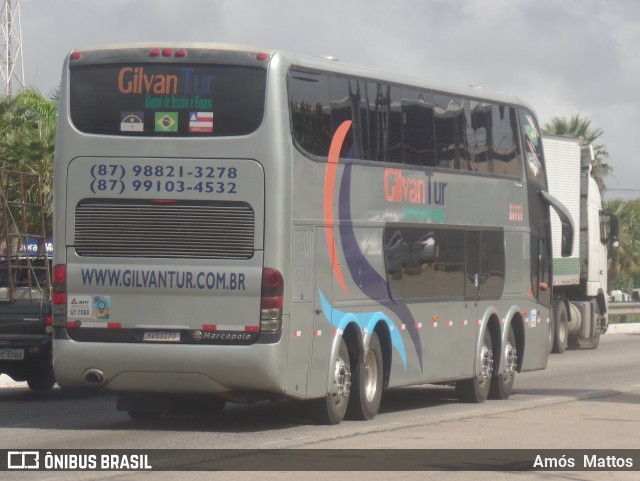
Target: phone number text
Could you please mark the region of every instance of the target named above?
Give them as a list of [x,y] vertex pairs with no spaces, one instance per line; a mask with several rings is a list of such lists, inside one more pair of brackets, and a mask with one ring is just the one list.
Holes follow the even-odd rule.
[[91,166],[90,171],[91,179],[89,188],[93,194],[104,192],[119,194],[127,192],[161,192],[172,193],[193,192],[209,194],[237,194],[239,174],[237,167],[217,166],[193,166],[189,167],[181,166],[146,164],[136,164],[126,167],[120,164],[113,164],[99,163]]

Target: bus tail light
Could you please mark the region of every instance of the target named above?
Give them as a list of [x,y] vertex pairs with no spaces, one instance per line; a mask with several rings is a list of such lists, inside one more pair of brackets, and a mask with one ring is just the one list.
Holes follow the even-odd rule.
[[66,264],[59,264],[54,266],[53,273],[53,294],[52,298],[53,308],[53,326],[58,327],[66,327],[67,317],[67,268]]
[[282,315],[284,300],[284,280],[282,275],[278,270],[270,268],[263,268],[262,275],[261,300],[261,307],[260,330],[268,332],[276,332],[281,330],[282,326]]

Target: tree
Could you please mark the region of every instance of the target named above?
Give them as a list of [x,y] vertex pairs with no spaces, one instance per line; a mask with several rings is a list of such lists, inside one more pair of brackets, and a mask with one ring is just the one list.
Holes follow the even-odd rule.
[[610,157],[605,145],[601,144],[596,144],[596,140],[602,136],[604,132],[600,129],[595,129],[591,128],[591,121],[586,117],[580,117],[580,115],[575,115],[568,119],[563,117],[552,117],[551,121],[542,127],[542,131],[547,134],[567,136],[579,139],[581,145],[592,145],[594,150],[594,161],[592,167],[592,175],[599,187],[602,195],[606,189],[604,178],[611,173],[613,168],[605,161]]
[[37,174],[40,176],[45,205],[45,223],[47,232],[51,232],[52,226],[53,202],[53,159],[58,106],[58,91],[48,98],[43,97],[37,89],[26,89],[14,97],[0,99],[0,166],[10,169]]
[[617,249],[612,249],[608,273],[609,289],[619,289],[627,291],[634,287],[640,286],[640,200],[625,201],[621,200],[613,200],[606,203],[605,209],[619,217],[619,238],[620,244]]

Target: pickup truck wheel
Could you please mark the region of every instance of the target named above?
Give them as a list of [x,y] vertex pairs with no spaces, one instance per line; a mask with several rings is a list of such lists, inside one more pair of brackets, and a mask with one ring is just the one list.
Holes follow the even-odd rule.
[[27,383],[30,389],[36,392],[48,392],[52,390],[54,385],[56,381],[52,366],[48,366],[40,371],[34,373],[30,375],[27,379]]

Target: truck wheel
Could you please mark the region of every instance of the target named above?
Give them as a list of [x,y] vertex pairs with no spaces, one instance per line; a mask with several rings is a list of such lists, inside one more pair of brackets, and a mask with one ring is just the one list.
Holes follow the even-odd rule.
[[513,330],[513,326],[510,326],[507,341],[505,347],[505,366],[499,365],[499,371],[494,371],[494,375],[491,382],[491,387],[489,395],[490,399],[507,399],[510,395],[512,391],[517,371],[517,355],[515,334]]
[[383,375],[383,359],[381,346],[377,334],[373,332],[369,344],[369,350],[363,362],[359,362],[354,370],[351,397],[348,413],[351,418],[361,420],[372,420],[376,415],[380,405],[382,395]]
[[56,382],[55,377],[52,366],[48,365],[41,370],[33,373],[27,378],[27,383],[29,387],[32,391],[39,392],[48,392],[52,390]]
[[477,355],[476,368],[476,374],[472,379],[468,379],[456,382],[455,390],[460,400],[467,403],[483,403],[487,398],[489,393],[493,372],[493,350],[490,332],[487,327],[485,331],[482,345]]
[[585,340],[586,341],[585,343],[580,346],[587,349],[596,349],[599,345],[600,338],[600,334],[598,334]]
[[551,314],[550,317],[549,335],[548,340],[548,352],[550,355],[553,351],[554,342],[555,338],[555,325],[556,323],[553,314]]
[[[595,335],[584,340],[581,344],[581,348],[591,349],[595,349],[599,346],[600,336],[600,322],[598,322],[597,331]],[[596,301],[595,306],[595,312],[597,319],[601,318],[600,309],[598,304]]]
[[553,320],[554,338],[552,352],[555,353],[562,353],[566,350],[568,342],[568,317],[565,303],[562,301],[555,301],[552,308],[553,314]]

